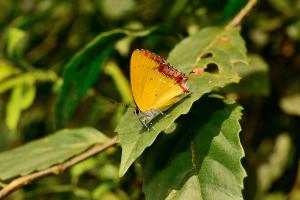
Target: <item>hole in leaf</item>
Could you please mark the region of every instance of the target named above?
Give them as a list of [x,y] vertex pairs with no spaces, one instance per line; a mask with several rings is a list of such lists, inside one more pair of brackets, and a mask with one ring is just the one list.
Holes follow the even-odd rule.
[[209,63],[206,67],[204,71],[206,72],[213,73],[218,73],[219,71],[219,70],[218,66],[214,63]]
[[204,53],[201,57],[201,59],[209,58],[213,56],[214,55],[210,52],[206,52],[208,53]]

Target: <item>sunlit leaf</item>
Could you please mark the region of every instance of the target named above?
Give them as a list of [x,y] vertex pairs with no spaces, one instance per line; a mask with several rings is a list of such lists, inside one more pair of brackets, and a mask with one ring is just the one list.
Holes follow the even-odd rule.
[[6,121],[7,125],[11,130],[15,131],[17,127],[21,114],[22,111],[27,109],[28,108],[32,105],[35,98],[36,92],[35,82],[32,82],[31,83],[21,84],[15,87],[12,91],[6,110]]
[[92,128],[81,128],[79,129],[65,129],[57,132],[47,137],[29,143],[15,149],[0,153],[0,180],[4,180],[12,178],[21,175],[23,176],[32,172],[41,170],[64,161],[86,150],[90,147],[95,144],[99,144],[107,142],[108,138],[102,133]]
[[[112,188],[113,187],[111,183],[104,183],[106,184],[101,184],[93,190],[92,195],[94,199],[104,199],[104,195],[107,193],[109,193],[109,192]],[[107,198],[110,200],[115,200],[115,198]]]
[[[228,102],[223,103],[221,99],[211,98],[202,98],[197,106],[197,110],[193,111],[195,114],[192,119],[186,116],[186,123],[192,120],[196,125],[187,130],[185,129],[174,135],[169,135],[160,137],[149,150],[144,153],[142,164],[145,178],[143,189],[147,199],[196,199],[203,200],[226,199],[242,199],[243,180],[246,175],[241,163],[241,158],[245,155],[240,143],[239,134],[241,128],[238,121],[241,117],[241,107],[234,103]],[[201,116],[201,113],[207,114]]]
[[[293,156],[293,150],[292,141],[290,137],[287,133],[282,133],[277,137],[273,147],[269,155],[262,155],[267,158],[263,160],[257,170],[257,189],[258,187],[257,195],[257,199],[259,199],[261,195],[267,192],[270,188],[275,180],[276,180],[282,176],[289,164]],[[260,148],[264,149],[267,145],[263,143],[262,144]]]
[[300,39],[300,20],[297,20],[297,21],[289,25],[286,29],[286,31],[289,37],[294,40],[299,41]]
[[289,95],[284,97],[280,100],[280,106],[282,110],[289,114],[294,115],[300,116],[300,93],[296,93],[296,94]]
[[122,154],[120,170],[120,176],[124,175],[130,166],[142,153],[145,149],[153,143],[160,132],[168,128],[180,115],[188,113],[194,101],[198,100],[202,95],[211,91],[215,88],[224,87],[226,84],[239,81],[239,77],[235,70],[236,63],[247,63],[246,51],[243,39],[239,36],[239,29],[224,30],[221,28],[211,27],[206,28],[195,34],[183,40],[170,52],[168,61],[184,73],[188,74],[193,70],[197,68],[204,70],[211,71],[211,66],[215,68],[215,72],[205,72],[201,75],[191,75],[188,84],[191,92],[175,105],[168,109],[163,116],[159,116],[154,122],[152,127],[147,131],[137,118],[133,113],[133,109],[129,109],[123,117],[116,129],[122,149]]
[[98,163],[96,158],[90,158],[76,165],[71,168],[72,182],[73,184],[77,184],[80,176],[84,173],[91,169],[96,167]]
[[6,35],[7,48],[6,50],[8,55],[13,58],[18,58],[22,56],[27,40],[27,35],[25,31],[21,29],[12,27],[7,30]]
[[135,7],[135,4],[136,2],[132,0],[124,0],[120,1],[116,0],[103,0],[101,1],[100,2],[99,9],[101,10],[105,17],[106,17],[111,20],[119,20],[127,14],[133,11]]
[[32,71],[20,74],[16,76],[11,77],[6,79],[1,82],[0,83],[0,94],[5,92],[18,86],[19,85],[25,84],[29,84],[33,82],[40,81],[56,81],[58,78],[56,74],[52,71],[48,71],[36,70],[34,71]]
[[108,62],[105,66],[104,71],[107,75],[111,76],[119,92],[123,102],[126,103],[132,103],[133,101],[131,94],[131,90],[130,85],[128,81],[125,76],[120,69],[120,67],[114,62]]
[[21,70],[14,66],[13,65],[13,64],[6,60],[0,59],[0,81],[4,80],[4,79],[16,74],[20,73],[21,71]]

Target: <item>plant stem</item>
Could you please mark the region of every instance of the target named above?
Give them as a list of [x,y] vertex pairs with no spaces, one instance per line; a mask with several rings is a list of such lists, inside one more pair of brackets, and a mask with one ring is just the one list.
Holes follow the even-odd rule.
[[238,26],[246,15],[251,11],[254,6],[258,1],[259,0],[249,0],[248,2],[243,9],[241,9],[239,13],[225,26],[226,31],[227,30],[234,27]]
[[4,198],[5,197],[12,192],[17,189],[28,184],[37,179],[45,176],[51,174],[55,174],[57,175],[61,173],[68,168],[88,158],[92,157],[92,156],[109,148],[110,147],[115,145],[117,141],[116,137],[114,137],[106,143],[104,144],[98,144],[94,146],[88,150],[76,156],[69,160],[65,161],[66,162],[51,167],[31,174],[21,177],[15,179],[5,186],[3,188],[0,192],[0,199]]

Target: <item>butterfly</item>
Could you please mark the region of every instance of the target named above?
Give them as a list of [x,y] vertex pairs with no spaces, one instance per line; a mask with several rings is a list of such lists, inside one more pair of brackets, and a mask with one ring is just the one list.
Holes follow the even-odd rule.
[[135,49],[132,54],[130,64],[130,73],[131,87],[134,101],[136,105],[136,110],[135,112],[145,127],[148,127],[148,123],[165,110],[180,100],[183,94],[189,93],[189,89],[187,85],[188,77],[184,74],[180,72],[174,67],[165,60],[159,56],[147,50],[141,49]]

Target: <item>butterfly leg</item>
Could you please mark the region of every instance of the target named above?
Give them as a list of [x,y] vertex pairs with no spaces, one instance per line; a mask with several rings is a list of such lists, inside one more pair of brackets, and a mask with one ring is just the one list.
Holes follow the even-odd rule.
[[154,124],[151,122],[147,123],[143,120],[138,117],[140,122],[142,123],[145,129],[147,129],[147,131],[150,131],[150,129],[153,129],[153,131],[157,130],[152,126]]
[[163,112],[159,110],[159,113],[163,116],[167,115]]

